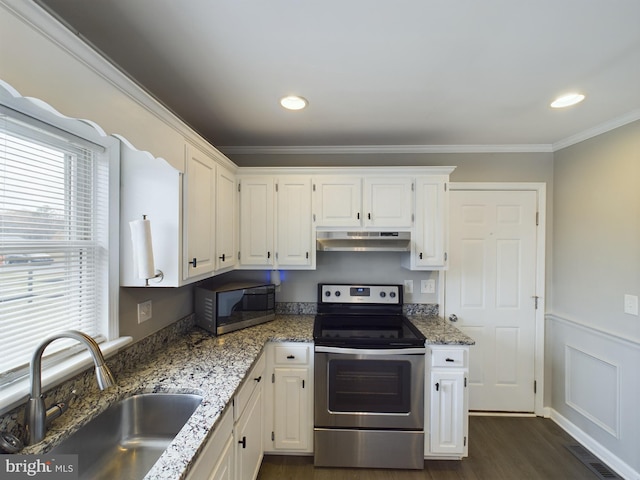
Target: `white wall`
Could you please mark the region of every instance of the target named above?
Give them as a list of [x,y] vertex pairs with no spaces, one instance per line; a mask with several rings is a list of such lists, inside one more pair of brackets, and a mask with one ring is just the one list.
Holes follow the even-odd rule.
[[547,360],[552,372],[551,415],[626,478],[640,479],[640,317],[623,313],[623,294],[640,294],[640,122],[635,122],[555,153],[554,181],[553,294],[548,306],[550,314],[547,319]]

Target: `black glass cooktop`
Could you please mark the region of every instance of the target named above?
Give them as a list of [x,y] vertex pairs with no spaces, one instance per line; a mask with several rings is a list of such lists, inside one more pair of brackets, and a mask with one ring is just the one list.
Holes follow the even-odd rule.
[[404,315],[352,315],[330,314],[320,314],[315,317],[314,330],[314,341],[316,345],[328,346],[362,348],[400,348],[412,346],[424,346],[425,337]]

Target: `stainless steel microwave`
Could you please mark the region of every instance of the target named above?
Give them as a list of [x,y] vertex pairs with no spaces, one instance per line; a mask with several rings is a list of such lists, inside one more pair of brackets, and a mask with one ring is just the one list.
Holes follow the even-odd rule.
[[273,320],[275,316],[275,285],[269,284],[241,283],[231,283],[214,289],[199,287],[195,288],[195,306],[196,324],[205,329],[217,335],[226,333]]

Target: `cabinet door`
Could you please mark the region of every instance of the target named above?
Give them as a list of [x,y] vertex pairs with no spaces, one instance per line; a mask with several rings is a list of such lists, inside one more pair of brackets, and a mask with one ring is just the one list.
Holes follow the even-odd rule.
[[464,454],[465,448],[465,433],[464,372],[457,370],[451,371],[432,371],[430,387],[431,391],[430,440],[430,452],[436,454]]
[[310,431],[308,427],[309,411],[309,390],[308,368],[274,368],[274,403],[275,407],[274,416],[274,449],[303,450],[308,449],[310,441]]
[[273,266],[274,262],[274,244],[273,214],[274,205],[273,201],[274,181],[273,177],[245,177],[240,180],[240,265],[244,267],[250,266],[255,267]]
[[312,267],[315,254],[314,238],[312,234],[311,189],[311,177],[282,177],[278,182],[276,188],[277,210],[277,260],[278,266],[289,267]]
[[233,437],[230,437],[216,465],[211,472],[207,480],[234,480],[234,458]]
[[258,474],[263,455],[263,429],[262,386],[259,384],[254,390],[247,407],[237,424],[235,429],[236,453],[236,480],[254,480]]
[[314,212],[316,216],[316,226],[321,227],[361,227],[361,177],[339,176],[319,176],[314,179]]
[[396,178],[392,177],[364,177],[364,197],[363,206],[364,226],[372,227],[410,228],[412,224],[412,179],[407,177]]
[[183,266],[184,278],[188,279],[214,272],[215,268],[215,202],[216,162],[195,148],[187,147],[186,165],[184,187],[185,208],[184,215],[184,245]]
[[419,177],[416,186],[416,221],[414,249],[412,253],[414,266],[418,268],[442,267],[446,266],[447,219],[446,215],[447,203],[446,178],[435,176],[433,177]]
[[237,217],[236,198],[236,182],[235,175],[229,170],[219,165],[217,167],[216,204],[216,270],[227,269],[235,265],[237,256],[236,239],[236,221]]

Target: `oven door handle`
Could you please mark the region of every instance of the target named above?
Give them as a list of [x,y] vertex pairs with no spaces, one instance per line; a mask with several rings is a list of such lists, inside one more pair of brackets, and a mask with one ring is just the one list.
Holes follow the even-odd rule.
[[339,354],[362,355],[412,355],[420,354],[424,355],[426,352],[426,347],[411,347],[395,349],[372,349],[350,348],[341,347],[319,346],[315,346],[315,353],[334,353]]

